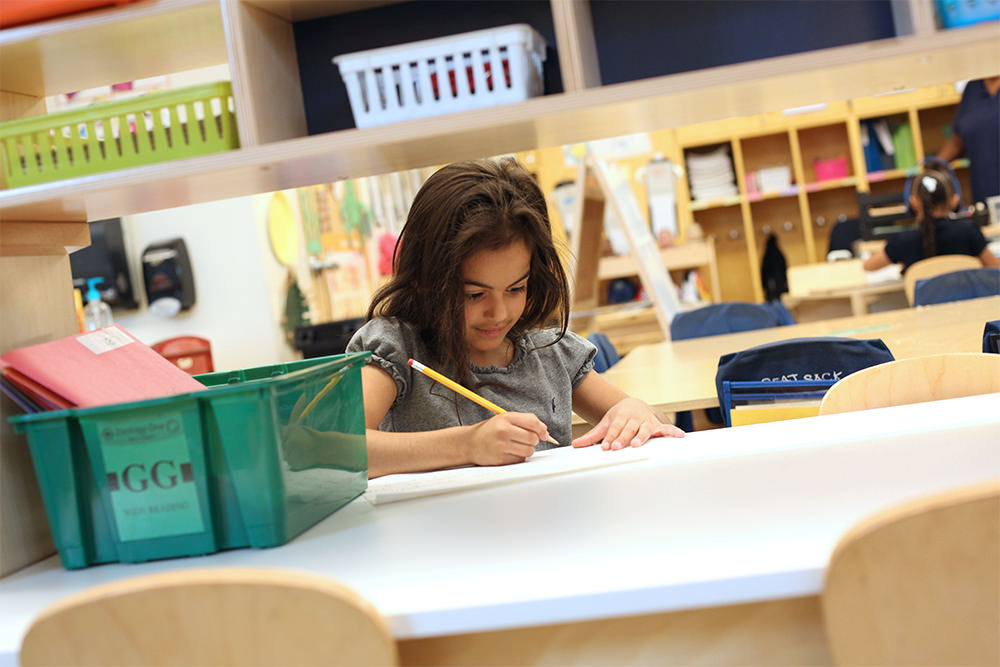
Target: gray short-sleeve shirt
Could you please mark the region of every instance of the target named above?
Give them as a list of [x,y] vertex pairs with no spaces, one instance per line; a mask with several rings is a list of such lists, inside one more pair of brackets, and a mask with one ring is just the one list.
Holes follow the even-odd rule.
[[[571,443],[572,392],[592,369],[596,349],[590,342],[569,331],[557,342],[550,345],[559,333],[556,329],[532,331],[516,343],[514,356],[509,366],[469,366],[476,383],[469,388],[508,411],[534,413],[547,425],[551,436],[563,445]],[[407,362],[412,358],[434,368],[435,362],[412,325],[394,318],[374,318],[358,330],[347,345],[347,352],[372,351],[369,362],[387,371],[396,384],[397,397],[379,428],[384,431],[403,432],[434,430],[461,425],[471,425],[492,417],[493,413],[410,368]],[[553,446],[543,441],[538,444],[538,450]]]

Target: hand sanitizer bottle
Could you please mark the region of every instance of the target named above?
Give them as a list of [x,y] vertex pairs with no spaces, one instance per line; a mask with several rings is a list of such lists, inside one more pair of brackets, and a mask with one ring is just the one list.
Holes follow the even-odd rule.
[[113,324],[113,319],[112,312],[110,306],[101,300],[100,294],[96,287],[96,283],[103,282],[103,278],[93,278],[87,280],[88,286],[87,303],[84,309],[85,330],[89,332]]

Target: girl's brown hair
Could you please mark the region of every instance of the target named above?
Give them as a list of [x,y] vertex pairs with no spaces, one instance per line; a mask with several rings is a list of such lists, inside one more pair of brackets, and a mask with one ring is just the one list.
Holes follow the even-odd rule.
[[560,339],[566,331],[569,315],[569,292],[568,281],[552,237],[545,198],[532,176],[514,159],[467,161],[451,164],[435,172],[417,192],[396,245],[394,255],[395,276],[373,295],[367,318],[382,316],[395,317],[414,325],[444,373],[466,380],[469,376],[467,347],[464,338],[464,290],[460,267],[463,260],[476,252],[503,248],[521,239],[531,250],[531,264],[527,286],[525,311],[508,335],[515,340],[529,330],[551,322],[558,326]]
[[951,176],[935,168],[926,168],[921,174],[916,177],[916,194],[921,203],[922,211],[919,223],[925,259],[937,255],[935,210],[945,206],[950,207],[955,190],[954,183]]

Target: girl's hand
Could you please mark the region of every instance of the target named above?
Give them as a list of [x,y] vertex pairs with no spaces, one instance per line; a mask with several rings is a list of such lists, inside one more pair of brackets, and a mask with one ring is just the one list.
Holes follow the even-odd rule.
[[522,462],[534,454],[536,443],[548,437],[548,428],[535,414],[510,412],[495,416],[472,427],[471,450],[470,454],[473,464],[484,466],[491,466]]
[[595,427],[572,442],[573,447],[587,447],[600,442],[603,450],[620,449],[628,446],[637,447],[642,445],[651,437],[659,436],[674,437],[684,437],[684,431],[660,419],[660,415],[644,402],[630,396],[621,400],[610,408]]

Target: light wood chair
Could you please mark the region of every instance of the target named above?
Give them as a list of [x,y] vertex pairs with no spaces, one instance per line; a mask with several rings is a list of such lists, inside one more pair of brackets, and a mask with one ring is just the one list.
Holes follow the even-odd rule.
[[904,281],[904,289],[907,301],[911,306],[913,305],[915,285],[917,281],[933,277],[944,273],[982,267],[982,263],[975,257],[956,254],[934,256],[911,264],[903,275]]
[[857,524],[843,536],[834,550],[826,572],[821,601],[826,634],[834,661],[841,665],[1000,665],[1000,481],[946,492],[893,507]]
[[220,568],[158,573],[100,585],[52,604],[35,619],[26,634],[20,652],[21,665],[397,665],[397,648],[387,624],[375,608],[343,584],[316,575],[270,569],[244,568]]
[[825,394],[819,408],[819,414],[823,415],[990,393],[1000,392],[1000,355],[983,353],[947,353],[898,360],[881,364],[857,371],[839,380]]

